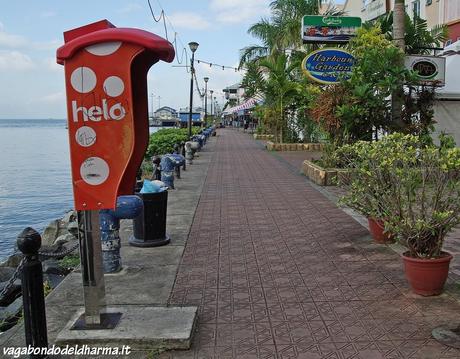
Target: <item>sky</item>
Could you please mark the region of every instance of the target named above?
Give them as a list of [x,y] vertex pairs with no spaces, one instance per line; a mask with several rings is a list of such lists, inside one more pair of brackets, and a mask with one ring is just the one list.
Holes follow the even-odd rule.
[[[64,44],[62,32],[107,18],[114,26],[139,28],[165,37],[163,22],[156,23],[151,16],[147,0],[83,0],[73,1],[51,0],[35,1],[31,0],[15,1],[2,0],[0,15],[0,118],[66,118],[65,80],[63,66],[56,64],[56,50]],[[154,13],[158,18],[162,7],[166,13],[169,41],[173,40],[175,31],[178,35],[180,48],[192,41],[200,43],[194,58],[217,64],[237,67],[240,49],[258,41],[247,34],[248,27],[263,17],[269,15],[269,0],[150,0]],[[156,109],[160,106],[169,106],[177,109],[188,106],[190,86],[190,74],[175,60],[172,64],[158,62],[150,70],[148,76],[149,107]],[[200,87],[204,87],[203,77],[209,77],[208,88],[213,90],[219,104],[225,103],[222,89],[240,81],[242,73],[196,62],[196,72]],[[201,106],[201,100],[195,91],[194,105]]]

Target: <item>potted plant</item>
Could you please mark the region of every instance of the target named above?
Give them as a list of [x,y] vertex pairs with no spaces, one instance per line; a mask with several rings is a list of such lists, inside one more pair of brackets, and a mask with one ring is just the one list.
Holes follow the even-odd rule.
[[[341,166],[347,168],[346,174],[340,178],[340,185],[347,190],[347,194],[341,198],[340,203],[348,206],[368,218],[369,231],[375,243],[384,244],[393,243],[395,239],[394,235],[385,230],[385,219],[379,218],[381,211],[378,192],[382,191],[378,187],[378,183],[371,183],[369,176],[369,172],[368,153],[373,144],[365,141],[360,141],[352,145],[345,145],[337,149],[335,157],[340,159]],[[384,188],[386,191],[386,184]]]
[[439,146],[427,145],[418,137],[410,135],[393,134],[380,141],[369,143],[362,148],[367,154],[356,161],[352,177],[352,186],[361,185],[366,182],[367,186],[361,189],[363,193],[361,200],[370,199],[374,201],[373,208],[379,218],[384,219],[386,227],[407,249],[403,256],[406,277],[415,293],[426,296],[440,294],[448,275],[449,264],[452,256],[442,250],[444,240],[449,231],[460,223],[460,149],[452,146]]

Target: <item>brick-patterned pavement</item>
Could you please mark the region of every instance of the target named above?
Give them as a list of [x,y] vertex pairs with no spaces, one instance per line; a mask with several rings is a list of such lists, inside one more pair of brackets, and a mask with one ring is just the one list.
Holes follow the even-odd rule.
[[247,135],[226,129],[219,131],[218,140],[170,300],[170,305],[199,305],[199,320],[191,351],[164,352],[160,358],[414,358],[460,358],[460,351],[442,346],[430,337],[431,329],[439,323],[455,324],[460,322],[460,306],[454,297],[448,294],[433,298],[424,298],[411,294],[407,287],[398,255],[388,248],[372,244],[365,229],[308,184],[304,177],[290,171],[279,159],[265,151]]

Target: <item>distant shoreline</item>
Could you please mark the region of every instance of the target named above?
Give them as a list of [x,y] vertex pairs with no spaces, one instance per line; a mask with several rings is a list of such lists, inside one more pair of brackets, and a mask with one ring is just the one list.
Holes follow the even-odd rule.
[[65,118],[13,118],[3,117],[5,118],[0,118],[0,121],[67,121],[67,119]]

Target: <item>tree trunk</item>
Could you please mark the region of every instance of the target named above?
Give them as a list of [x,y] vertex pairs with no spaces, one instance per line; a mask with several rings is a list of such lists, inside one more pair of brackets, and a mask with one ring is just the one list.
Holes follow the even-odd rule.
[[[400,48],[403,53],[405,53],[405,7],[404,0],[395,0],[394,10],[393,15],[393,40],[395,45]],[[392,95],[392,121],[398,130],[402,130],[404,127],[404,123],[402,119],[402,108],[404,100],[404,95],[403,84],[401,83],[397,90],[394,91]]]

